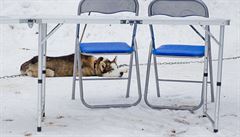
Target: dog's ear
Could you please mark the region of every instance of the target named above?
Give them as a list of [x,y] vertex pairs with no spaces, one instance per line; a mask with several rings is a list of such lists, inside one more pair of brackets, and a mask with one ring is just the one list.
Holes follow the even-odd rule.
[[117,56],[115,56],[115,58],[111,61],[114,63],[118,62],[117,61]]
[[102,61],[104,58],[103,57],[99,57],[98,60],[98,61]]
[[100,63],[103,59],[103,57],[99,57],[98,59],[94,61],[95,64]]

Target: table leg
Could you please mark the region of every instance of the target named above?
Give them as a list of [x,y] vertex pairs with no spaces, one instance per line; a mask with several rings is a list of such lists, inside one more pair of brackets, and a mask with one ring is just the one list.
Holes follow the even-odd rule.
[[[203,82],[203,115],[205,118],[207,111],[207,95],[208,83],[207,85],[208,77],[208,54],[209,56],[208,51],[209,41],[208,37],[209,38],[207,33],[205,31],[205,50],[204,63],[204,67]],[[205,26],[205,29],[207,29],[207,26]]]
[[220,28],[220,43],[219,47],[218,60],[218,65],[217,80],[216,97],[215,106],[214,123],[214,132],[218,132],[219,121],[219,117],[220,101],[221,86],[222,82],[221,84],[222,76],[222,68],[223,58],[223,54],[224,38],[224,32],[225,26],[221,25]]
[[43,84],[42,86],[43,82],[42,80],[43,78],[42,72],[43,66],[43,44],[42,46],[41,42],[43,38],[42,34],[43,32],[43,24],[40,23],[38,27],[39,27],[38,30],[38,34],[39,32],[38,37],[38,101],[37,105],[38,103],[37,110],[37,132],[41,132],[42,118],[42,108],[43,102],[42,103],[43,88]]
[[[42,114],[43,112],[42,116],[45,117],[45,106],[46,90],[46,52],[47,46],[47,42],[46,40],[42,46],[43,48],[43,65],[42,69],[43,67],[42,74],[42,82],[43,86],[42,89],[43,87],[43,92],[42,97],[43,95],[42,99],[43,99],[42,101],[43,103],[42,110],[43,111]],[[42,36],[43,40],[47,35],[47,24],[43,24],[43,29]]]

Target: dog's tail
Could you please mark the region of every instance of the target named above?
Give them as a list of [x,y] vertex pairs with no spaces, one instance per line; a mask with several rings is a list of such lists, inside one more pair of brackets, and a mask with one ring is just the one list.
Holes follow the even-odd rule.
[[34,57],[28,61],[22,64],[20,68],[21,75],[22,74],[26,74],[27,69],[28,69],[30,64],[34,64],[38,62],[38,57],[36,56]]

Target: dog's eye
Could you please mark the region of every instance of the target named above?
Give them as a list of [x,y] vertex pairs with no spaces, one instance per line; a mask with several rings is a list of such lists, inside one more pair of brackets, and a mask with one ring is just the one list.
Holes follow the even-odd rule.
[[100,66],[104,69],[106,66],[107,65],[103,64]]
[[106,71],[110,71],[114,70],[111,66],[107,66],[106,69]]

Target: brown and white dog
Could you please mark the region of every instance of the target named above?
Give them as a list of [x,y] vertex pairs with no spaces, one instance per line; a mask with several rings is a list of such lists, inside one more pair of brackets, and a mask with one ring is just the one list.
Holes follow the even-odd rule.
[[[87,55],[81,55],[82,67],[82,72],[83,76],[91,76],[112,77],[122,77],[122,76],[125,72],[126,74],[128,70],[127,66],[119,67],[116,62],[116,57],[111,61],[108,59],[101,57],[97,58],[93,56]],[[74,58],[74,53],[69,55],[57,57],[47,57],[46,60],[46,76],[49,77],[56,77],[73,76]],[[28,61],[22,64],[20,69],[21,73],[29,76],[36,77],[38,76],[38,57],[36,56],[34,57]]]

